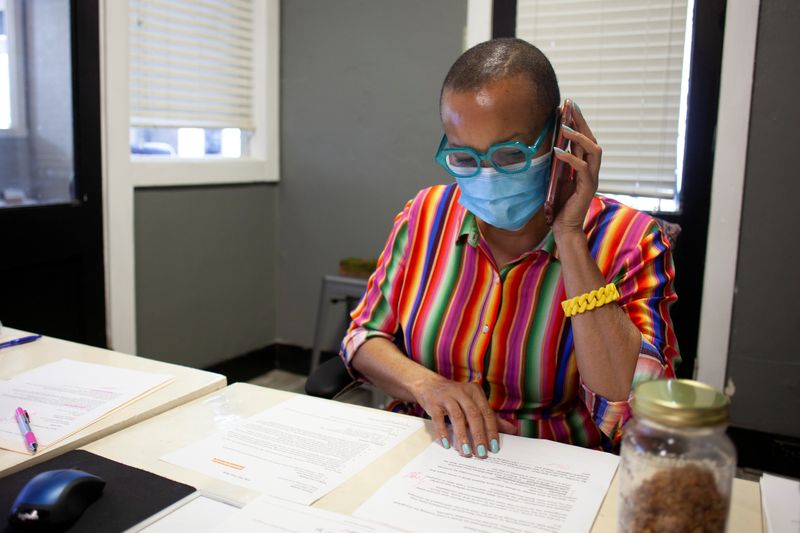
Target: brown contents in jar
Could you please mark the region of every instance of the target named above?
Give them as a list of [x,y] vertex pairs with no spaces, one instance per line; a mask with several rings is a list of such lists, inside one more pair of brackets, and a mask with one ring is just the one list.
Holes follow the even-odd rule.
[[658,472],[635,489],[629,501],[625,502],[624,515],[628,530],[639,533],[676,533],[680,532],[703,533],[715,533],[724,531],[728,509],[727,500],[717,489],[714,475],[710,470],[693,465],[688,465]]

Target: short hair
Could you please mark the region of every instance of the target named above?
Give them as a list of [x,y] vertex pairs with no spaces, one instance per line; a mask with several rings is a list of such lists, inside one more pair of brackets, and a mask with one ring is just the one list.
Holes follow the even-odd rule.
[[464,52],[451,67],[444,80],[440,94],[440,108],[444,91],[476,91],[496,81],[522,75],[526,76],[533,85],[536,97],[541,106],[540,111],[546,113],[560,105],[560,93],[556,75],[550,61],[538,48],[526,41],[516,38],[497,38],[476,45]]

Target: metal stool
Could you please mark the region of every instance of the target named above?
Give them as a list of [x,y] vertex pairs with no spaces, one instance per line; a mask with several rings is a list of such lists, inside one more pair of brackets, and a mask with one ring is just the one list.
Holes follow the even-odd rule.
[[[319,366],[322,348],[322,337],[328,317],[329,304],[344,301],[361,299],[366,289],[367,283],[366,279],[334,275],[325,275],[322,279],[322,285],[319,300],[312,353],[310,373],[314,372]],[[346,305],[345,311],[347,320],[349,324],[349,310]]]

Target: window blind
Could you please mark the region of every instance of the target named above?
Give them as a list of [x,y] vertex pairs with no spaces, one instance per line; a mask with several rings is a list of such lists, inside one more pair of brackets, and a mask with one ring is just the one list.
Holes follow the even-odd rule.
[[129,58],[129,86],[131,126],[142,127],[254,128],[252,99],[253,89],[253,59],[252,0],[129,0],[130,41]]
[[604,193],[666,198],[676,198],[678,159],[683,150],[678,145],[685,38],[687,23],[687,0],[518,0],[516,36],[534,44],[546,54],[554,66],[563,98],[572,98],[579,104],[603,150],[599,190]]

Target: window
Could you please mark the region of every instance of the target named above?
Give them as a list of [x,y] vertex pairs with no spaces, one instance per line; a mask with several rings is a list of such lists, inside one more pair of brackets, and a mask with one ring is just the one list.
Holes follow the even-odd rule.
[[7,10],[4,0],[0,0],[0,129],[9,129],[11,125],[11,96],[10,77],[11,79],[8,49]]
[[131,151],[132,155],[156,155],[189,158],[200,158],[210,156],[237,158],[247,156],[251,131],[237,128],[162,128],[132,127],[130,131],[130,139]]
[[253,4],[251,0],[235,0],[223,2],[216,0],[129,0],[129,32],[130,38],[129,61],[130,145],[132,155],[189,158],[219,157],[228,158],[248,157],[256,121],[254,117],[254,59]]
[[682,176],[692,19],[693,0],[518,0],[516,35],[538,46],[551,60],[559,80],[562,96],[572,98],[579,103],[604,150],[599,191],[640,209],[649,211],[678,212]]
[[21,85],[22,79],[21,73],[23,69],[22,60],[22,34],[18,7],[15,0],[0,0],[0,132],[15,135],[23,135],[25,131],[25,112],[24,92]]
[[0,72],[0,178],[0,207],[9,208],[50,204],[70,203],[78,199],[75,192],[80,190],[80,183],[76,183],[74,153],[74,137],[71,9],[70,0],[30,1],[0,0],[1,25]]

